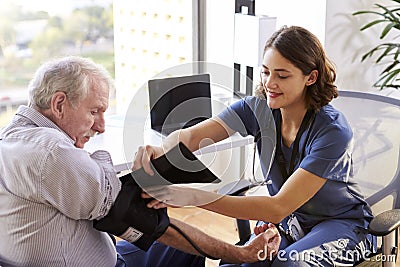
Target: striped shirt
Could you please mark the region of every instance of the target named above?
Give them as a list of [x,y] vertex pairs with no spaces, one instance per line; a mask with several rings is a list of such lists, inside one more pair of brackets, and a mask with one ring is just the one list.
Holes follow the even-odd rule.
[[95,230],[92,225],[92,220],[106,215],[117,196],[121,186],[114,170],[110,156],[106,151],[97,151],[90,155],[85,150],[75,147],[73,140],[50,120],[32,108],[21,106],[10,124],[1,129],[0,136],[0,266],[108,266],[116,266],[116,250],[108,234]]

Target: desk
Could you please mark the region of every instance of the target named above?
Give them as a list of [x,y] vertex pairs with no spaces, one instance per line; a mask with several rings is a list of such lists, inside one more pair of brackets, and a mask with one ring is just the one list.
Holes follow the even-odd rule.
[[[105,150],[111,153],[113,163],[117,171],[123,171],[131,168],[134,155],[140,145],[147,144],[160,146],[164,137],[160,134],[149,128],[147,121],[141,122],[139,117],[126,119],[125,116],[113,115],[106,118],[106,128],[105,132],[94,137],[85,145],[85,149],[90,152],[97,150]],[[219,151],[228,150],[245,146],[253,143],[253,137],[251,136],[243,137],[238,134],[235,134],[229,138],[203,148],[194,152],[200,159],[205,158],[207,154],[214,154]],[[210,160],[204,159],[206,161]]]
[[[149,109],[146,105],[148,100],[146,93],[137,98],[143,100],[134,104],[133,110],[129,110],[128,115],[110,115],[106,117],[105,133],[95,136],[85,145],[85,149],[90,152],[97,150],[106,150],[111,154],[116,171],[121,171],[130,169],[132,165],[132,161],[139,146],[146,144],[156,145],[160,145],[163,137],[158,133],[150,129]],[[250,163],[246,161],[246,155],[244,147],[253,143],[253,137],[249,136],[245,137],[235,134],[229,138],[194,152],[203,163],[212,170],[223,180],[230,179],[227,183],[242,177],[246,168]],[[213,90],[213,115],[218,114],[228,104],[238,99],[232,99],[231,94],[228,95],[220,90]]]

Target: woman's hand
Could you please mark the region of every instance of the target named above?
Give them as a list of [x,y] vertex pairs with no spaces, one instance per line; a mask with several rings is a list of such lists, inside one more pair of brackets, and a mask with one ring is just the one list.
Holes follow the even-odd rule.
[[201,206],[215,201],[223,196],[215,193],[193,188],[176,185],[169,185],[165,186],[156,186],[145,188],[142,194],[142,198],[155,198],[151,201],[146,205],[150,208],[158,209],[168,207],[198,206]]

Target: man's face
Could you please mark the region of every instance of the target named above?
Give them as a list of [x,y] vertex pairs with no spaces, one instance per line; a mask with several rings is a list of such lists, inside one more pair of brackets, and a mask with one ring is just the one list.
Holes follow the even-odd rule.
[[76,104],[74,108],[68,100],[64,107],[64,115],[58,122],[58,126],[64,130],[74,141],[76,147],[83,148],[85,143],[89,141],[90,137],[92,137],[97,133],[103,133],[105,129],[104,113],[108,107],[109,91],[107,88],[102,88],[98,87],[89,89],[87,96],[81,101]]

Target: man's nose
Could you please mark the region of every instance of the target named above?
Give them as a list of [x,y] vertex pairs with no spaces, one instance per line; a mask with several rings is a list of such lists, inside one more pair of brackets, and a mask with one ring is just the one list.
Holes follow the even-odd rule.
[[105,129],[105,119],[103,115],[102,115],[97,118],[96,119],[92,128],[94,128],[92,129],[99,133],[104,133]]

